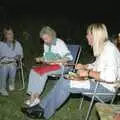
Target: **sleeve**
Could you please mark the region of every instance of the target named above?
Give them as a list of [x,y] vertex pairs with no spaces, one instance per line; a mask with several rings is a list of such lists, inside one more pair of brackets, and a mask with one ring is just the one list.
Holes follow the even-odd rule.
[[16,56],[15,52],[14,52],[4,43],[2,43],[0,47],[0,58],[12,58]]
[[15,49],[16,55],[20,55],[23,59],[23,49],[20,43],[17,41],[16,44],[16,48]]
[[96,66],[96,61],[90,64],[88,64],[88,68],[89,70],[94,68],[95,64]]
[[62,58],[66,58],[70,60],[71,62],[73,59],[72,55],[67,46],[61,39],[59,42],[58,51],[60,55]]
[[117,55],[114,50],[114,52],[110,52],[110,50],[107,55],[106,53],[106,60],[104,62],[104,67],[102,71],[100,73],[100,79],[108,82],[114,82],[116,80],[117,76]]

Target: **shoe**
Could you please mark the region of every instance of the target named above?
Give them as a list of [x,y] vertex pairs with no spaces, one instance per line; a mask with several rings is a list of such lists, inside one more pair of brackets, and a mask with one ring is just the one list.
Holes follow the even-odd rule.
[[25,107],[21,108],[21,111],[29,117],[34,119],[37,118],[44,118],[43,115],[44,115],[44,111],[43,108],[40,107],[40,105],[36,105],[32,107]]
[[28,97],[31,96],[31,93],[26,93],[26,94]]
[[29,104],[29,107],[31,107],[35,106],[40,103],[40,99],[39,98],[35,98],[33,102]]
[[28,106],[30,105],[30,100],[27,100],[23,103]]
[[5,90],[0,90],[1,95],[4,96],[8,96],[8,92]]
[[12,91],[16,90],[15,89],[15,85],[14,84],[10,84],[9,86],[9,90]]
[[32,107],[40,103],[40,99],[36,98],[35,98],[32,103],[30,100],[26,100],[25,103],[25,105],[29,106],[27,107]]

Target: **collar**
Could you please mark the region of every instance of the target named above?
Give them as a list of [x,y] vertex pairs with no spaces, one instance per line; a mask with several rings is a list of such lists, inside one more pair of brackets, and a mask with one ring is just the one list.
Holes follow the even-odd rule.
[[54,38],[51,43],[51,45],[56,45],[57,39],[58,38]]
[[44,43],[48,46],[56,45],[57,41],[57,38],[54,38],[51,43],[52,44],[48,44]]

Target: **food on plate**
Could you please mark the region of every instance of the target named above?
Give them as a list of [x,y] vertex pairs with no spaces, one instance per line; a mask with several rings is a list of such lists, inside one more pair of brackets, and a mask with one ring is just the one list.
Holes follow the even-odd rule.
[[87,80],[89,78],[80,77],[77,73],[73,72],[67,72],[69,73],[64,76],[66,79],[73,80],[79,80],[77,81],[82,80]]
[[70,79],[74,79],[80,77],[76,74],[78,73],[70,72],[64,76],[66,77],[64,78]]

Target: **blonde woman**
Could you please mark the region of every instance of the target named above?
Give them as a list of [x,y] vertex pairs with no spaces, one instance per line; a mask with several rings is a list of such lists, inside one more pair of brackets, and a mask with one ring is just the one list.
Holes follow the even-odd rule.
[[[42,114],[44,118],[49,119],[55,112],[65,101],[65,100],[69,97],[70,93],[82,93],[86,91],[87,92],[93,92],[95,88],[96,83],[95,80],[97,81],[101,80],[105,82],[101,82],[97,90],[97,92],[110,93],[114,91],[115,91],[114,84],[117,80],[120,80],[120,54],[118,50],[115,45],[111,43],[108,39],[108,35],[106,27],[104,24],[92,24],[88,27],[87,32],[87,36],[88,44],[93,48],[94,56],[96,57],[96,61],[92,64],[88,64],[84,65],[80,64],[76,65],[77,73],[78,76],[79,74],[79,77],[90,77],[93,79],[89,80],[82,80],[78,79],[70,80],[62,78],[62,80],[59,80],[49,94],[40,102],[41,110],[41,114]],[[104,95],[99,97],[104,101],[108,101],[111,100],[112,96],[104,96]],[[26,111],[31,108],[27,108],[29,109],[24,109],[24,111]],[[90,97],[92,96],[87,96]]]
[[[55,74],[59,74],[63,72],[64,71],[63,68],[64,68],[63,64],[67,62],[72,60],[73,58],[64,41],[56,37],[56,32],[51,27],[47,26],[46,26],[42,28],[40,32],[40,37],[44,42],[44,50],[43,57],[38,57],[36,58],[36,62],[46,62],[51,65],[50,67],[53,65],[55,69],[53,71],[51,67],[51,70],[44,73],[45,74],[41,74],[38,72],[42,69],[43,72],[44,67],[38,67],[31,69],[29,77],[29,80],[27,92],[30,96],[30,98],[29,99],[25,101],[25,105],[26,104],[30,107],[35,105],[39,103],[40,101],[40,95],[42,92],[44,88],[46,81],[48,77],[48,75]],[[58,64],[58,66],[55,65]]]

